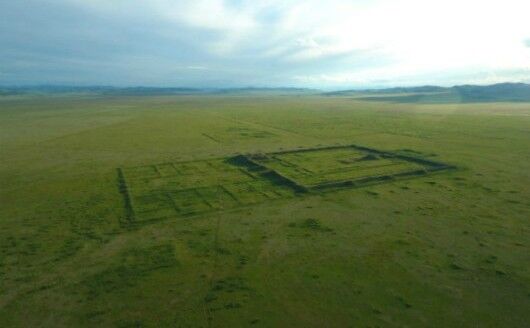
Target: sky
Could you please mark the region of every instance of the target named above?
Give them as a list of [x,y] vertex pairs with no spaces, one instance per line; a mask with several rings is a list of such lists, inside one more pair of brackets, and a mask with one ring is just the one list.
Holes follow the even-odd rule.
[[327,89],[337,89],[421,85],[488,84],[502,82],[530,82],[530,0],[310,0],[252,0],[0,0],[0,85],[91,85],[189,87],[301,87]]

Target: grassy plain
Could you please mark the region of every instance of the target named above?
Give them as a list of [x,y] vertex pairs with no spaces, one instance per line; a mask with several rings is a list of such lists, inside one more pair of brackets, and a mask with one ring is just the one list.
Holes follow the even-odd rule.
[[[249,327],[528,327],[530,312],[530,103],[413,104],[354,100],[346,97],[235,96],[124,97],[108,96],[0,97],[0,327],[116,326]],[[260,201],[253,205],[209,212],[191,216],[170,215],[167,219],[134,226],[125,224],[127,214],[116,168],[147,167],[154,164],[219,158],[242,153],[263,153],[336,144],[356,144],[387,151],[410,153],[458,166],[457,170],[365,187]],[[323,169],[313,161],[313,170]]]

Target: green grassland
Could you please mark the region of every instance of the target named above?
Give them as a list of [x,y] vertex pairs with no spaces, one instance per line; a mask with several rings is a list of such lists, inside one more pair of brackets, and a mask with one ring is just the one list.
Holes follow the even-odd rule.
[[[19,95],[0,97],[0,327],[81,327],[86,326],[145,327],[164,326],[187,327],[527,327],[530,316],[530,103],[452,103],[436,104],[362,100],[345,97],[307,95],[281,96],[255,94],[244,96],[41,96]],[[456,169],[359,187],[301,194],[272,179],[255,179],[260,173],[225,161],[241,154],[277,154],[262,163],[306,184],[366,176],[361,171],[392,173],[417,168],[417,164],[389,159],[358,161],[366,154],[345,151],[278,153],[282,151],[352,144],[453,165]]]

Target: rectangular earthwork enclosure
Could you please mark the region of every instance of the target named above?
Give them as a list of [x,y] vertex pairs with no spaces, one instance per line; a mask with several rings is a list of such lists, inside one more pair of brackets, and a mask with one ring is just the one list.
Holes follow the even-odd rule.
[[352,145],[284,151],[260,154],[239,155],[231,157],[198,161],[165,163],[143,166],[118,169],[118,173],[120,188],[124,196],[127,213],[127,222],[138,224],[169,218],[247,206],[280,198],[287,198],[302,194],[350,187],[359,187],[371,184],[424,175],[431,172],[455,168],[449,165],[424,159]]
[[247,155],[248,159],[254,163],[272,171],[296,184],[301,189],[311,191],[350,186],[361,186],[373,183],[400,178],[423,175],[431,172],[453,168],[449,165],[421,158],[414,157],[357,146],[352,145],[348,146],[340,146],[297,150],[255,155]]

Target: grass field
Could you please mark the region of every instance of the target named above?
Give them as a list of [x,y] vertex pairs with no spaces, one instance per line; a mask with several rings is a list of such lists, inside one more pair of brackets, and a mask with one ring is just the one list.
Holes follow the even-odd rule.
[[[378,102],[331,96],[229,96],[39,96],[0,96],[0,327],[80,327],[84,326],[149,327],[160,326],[199,327],[528,327],[530,310],[530,103],[436,104]],[[253,154],[259,163],[307,186],[330,182],[416,170],[423,165],[398,158],[364,158],[367,154],[350,149],[304,152],[285,151],[353,144],[453,166],[457,169],[351,188],[301,193],[272,179],[259,177],[260,172],[225,161],[241,154]]]

